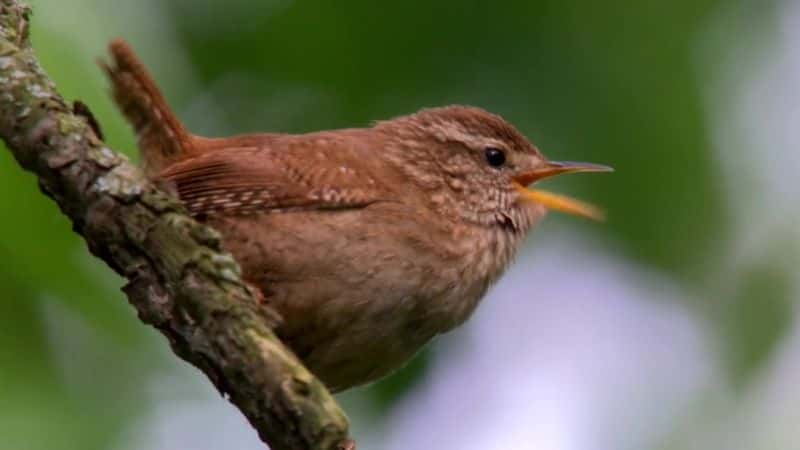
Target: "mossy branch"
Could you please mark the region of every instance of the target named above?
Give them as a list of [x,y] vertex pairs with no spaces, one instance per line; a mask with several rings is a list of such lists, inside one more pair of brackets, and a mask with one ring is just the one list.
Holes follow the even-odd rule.
[[28,37],[30,9],[17,0],[0,0],[0,135],[21,166],[37,175],[42,191],[52,198],[72,221],[75,231],[84,237],[91,252],[129,280],[124,289],[142,321],[159,329],[168,339],[175,353],[204,372],[220,391],[244,413],[263,441],[274,450],[331,450],[347,440],[348,421],[327,390],[275,336],[271,328],[279,321],[277,314],[258,304],[248,286],[241,280],[239,267],[229,254],[222,251],[218,232],[191,219],[178,201],[149,182],[125,157],[109,149],[97,136],[84,115],[76,115],[60,95],[35,58]]

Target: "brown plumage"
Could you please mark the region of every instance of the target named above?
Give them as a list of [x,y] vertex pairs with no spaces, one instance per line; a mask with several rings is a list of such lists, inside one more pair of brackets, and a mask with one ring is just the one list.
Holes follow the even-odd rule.
[[545,214],[545,205],[535,202],[523,185],[557,173],[602,169],[598,166],[549,163],[529,141],[500,117],[476,108],[457,106],[431,109],[376,124],[370,128],[327,131],[301,135],[263,134],[211,139],[189,134],[170,110],[156,86],[126,43],[115,40],[110,46],[114,65],[104,66],[113,86],[114,97],[137,133],[147,175],[172,184],[191,214],[221,231],[225,248],[237,258],[245,277],[284,318],[277,333],[332,390],[340,390],[377,379],[404,364],[427,340],[466,321],[492,282],[502,274],[528,230]]
[[112,82],[112,94],[115,101],[136,132],[145,170],[148,175],[156,175],[158,171],[169,163],[192,154],[194,150],[192,138],[168,106],[160,91],[142,64],[127,44],[121,40],[114,40],[109,44],[109,49],[114,59],[114,66],[109,65],[101,61],[100,64]]

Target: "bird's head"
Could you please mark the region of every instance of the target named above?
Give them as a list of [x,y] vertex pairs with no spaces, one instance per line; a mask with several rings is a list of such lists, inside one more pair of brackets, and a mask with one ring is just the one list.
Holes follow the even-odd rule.
[[379,123],[375,127],[394,137],[397,149],[407,161],[403,165],[408,174],[428,194],[433,208],[451,217],[455,215],[469,222],[491,227],[498,226],[522,235],[550,209],[594,219],[602,219],[602,211],[590,205],[573,199],[531,188],[536,182],[560,174],[580,172],[607,172],[613,170],[606,166],[584,163],[550,161],[513,126],[500,117],[478,108],[459,106],[451,106],[441,108],[425,109],[415,114]]

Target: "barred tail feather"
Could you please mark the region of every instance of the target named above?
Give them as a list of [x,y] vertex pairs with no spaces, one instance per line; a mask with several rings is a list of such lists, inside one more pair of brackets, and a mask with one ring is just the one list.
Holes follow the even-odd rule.
[[120,39],[115,39],[109,45],[109,50],[112,57],[111,65],[101,60],[100,64],[111,82],[113,98],[136,132],[144,169],[147,175],[153,177],[173,162],[186,157],[192,150],[192,136],[184,127],[169,107],[150,74],[127,43]]

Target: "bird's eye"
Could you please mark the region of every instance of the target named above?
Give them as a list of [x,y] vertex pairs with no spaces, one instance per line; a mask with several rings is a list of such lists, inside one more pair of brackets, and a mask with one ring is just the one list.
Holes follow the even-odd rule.
[[505,154],[503,150],[493,147],[489,147],[485,149],[485,153],[486,159],[490,166],[497,167],[502,166],[506,160]]

